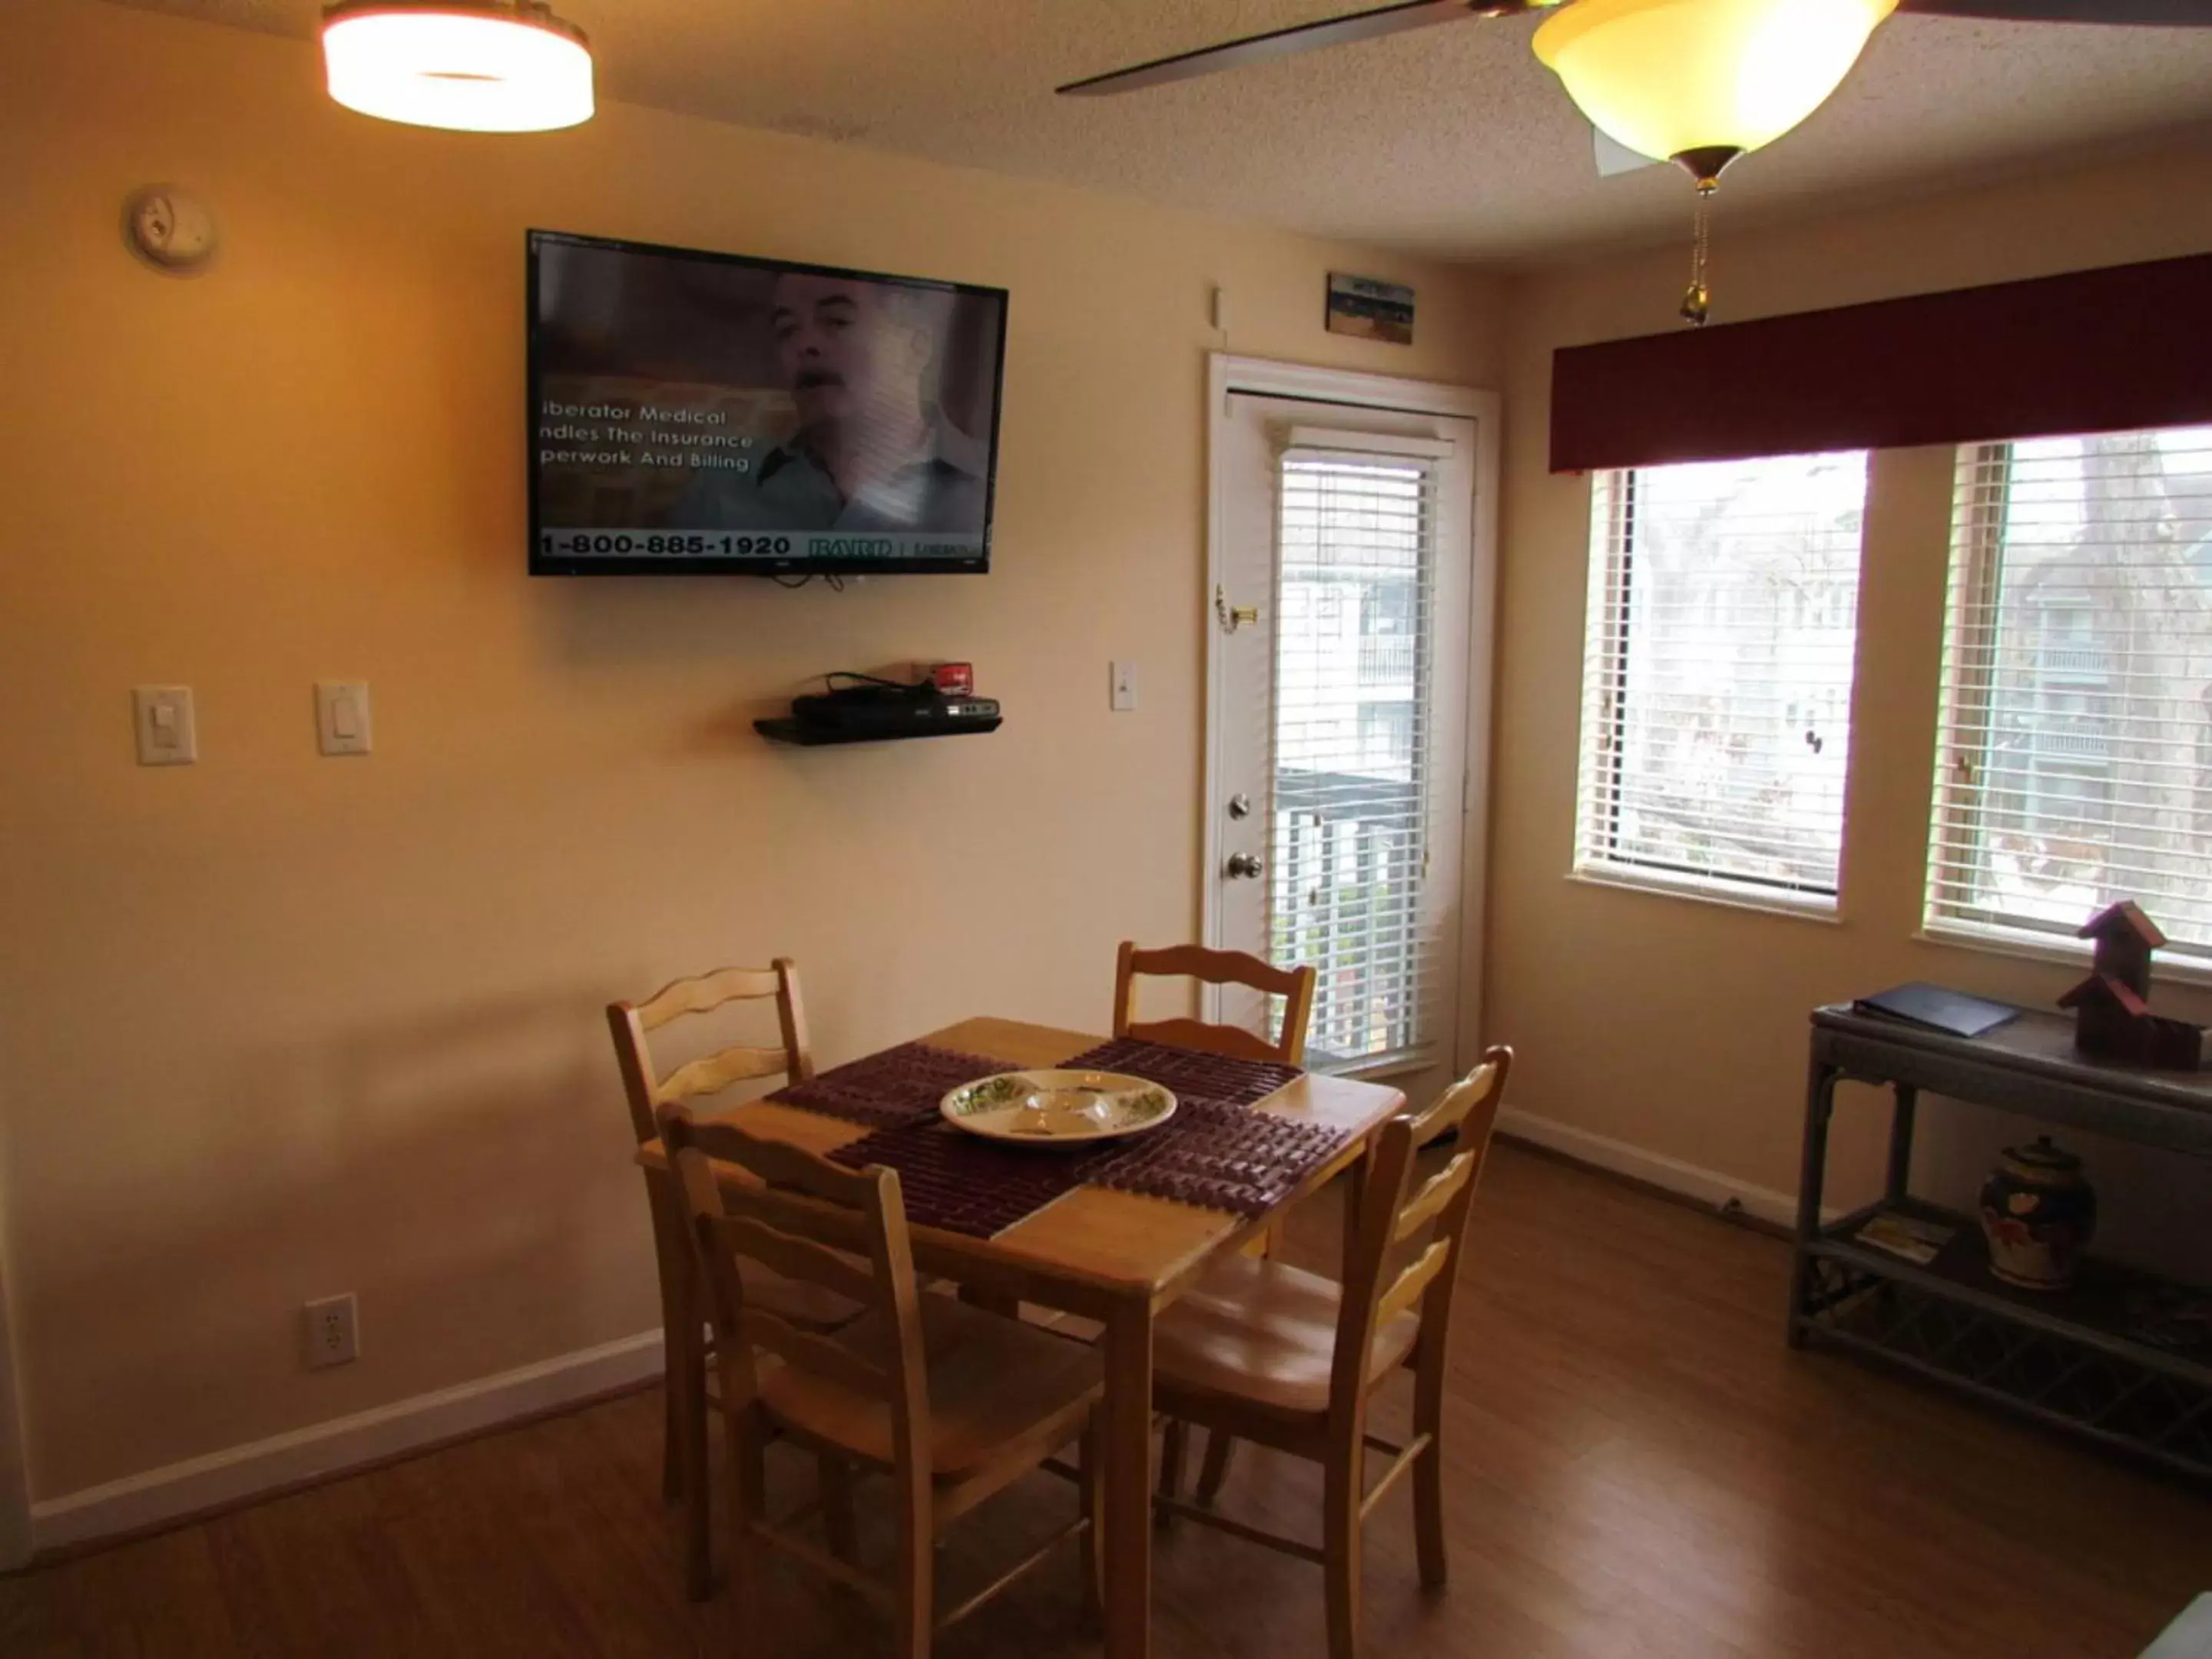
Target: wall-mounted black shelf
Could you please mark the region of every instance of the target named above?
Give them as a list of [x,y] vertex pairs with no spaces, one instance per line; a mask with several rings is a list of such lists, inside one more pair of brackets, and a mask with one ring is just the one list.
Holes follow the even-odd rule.
[[752,722],[757,732],[772,742],[808,747],[940,738],[957,735],[988,733],[1000,728],[1003,718],[958,722],[929,729],[913,730],[892,733],[827,730],[787,718],[758,719]]

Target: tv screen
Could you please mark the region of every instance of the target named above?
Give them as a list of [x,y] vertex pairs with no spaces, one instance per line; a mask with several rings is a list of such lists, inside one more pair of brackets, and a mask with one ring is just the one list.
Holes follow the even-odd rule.
[[1000,289],[534,231],[528,237],[531,556],[533,575],[721,572],[765,574],[981,572],[988,568],[1007,295]]

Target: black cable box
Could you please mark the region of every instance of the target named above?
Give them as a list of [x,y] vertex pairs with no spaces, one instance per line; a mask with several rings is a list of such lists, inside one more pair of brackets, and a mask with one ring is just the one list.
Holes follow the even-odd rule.
[[793,698],[789,726],[823,739],[860,740],[873,738],[896,738],[941,732],[994,730],[1001,721],[998,701],[969,695],[946,696],[928,683],[911,687],[872,684],[848,687]]

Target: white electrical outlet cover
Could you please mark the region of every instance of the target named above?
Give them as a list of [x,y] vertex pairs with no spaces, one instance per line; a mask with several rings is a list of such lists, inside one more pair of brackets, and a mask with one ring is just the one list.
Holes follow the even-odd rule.
[[358,1329],[356,1296],[349,1293],[318,1299],[302,1304],[305,1362],[313,1370],[349,1363],[358,1358]]

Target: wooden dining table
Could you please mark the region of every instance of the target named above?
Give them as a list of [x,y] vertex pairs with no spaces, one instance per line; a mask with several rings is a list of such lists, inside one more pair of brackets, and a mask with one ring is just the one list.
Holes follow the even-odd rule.
[[[917,1224],[910,1231],[918,1270],[957,1283],[964,1295],[1006,1306],[1024,1301],[1094,1320],[1102,1324],[1105,1649],[1110,1659],[1144,1659],[1148,1653],[1152,1533],[1150,1493],[1154,1316],[1187,1288],[1212,1257],[1239,1249],[1285,1209],[1345,1170],[1362,1164],[1371,1133],[1407,1104],[1401,1091],[1382,1085],[1306,1073],[1261,1099],[1254,1109],[1342,1128],[1352,1137],[1344,1152],[1316,1170],[1276,1208],[1255,1218],[1094,1186],[1078,1186],[992,1237],[981,1238]],[[927,1034],[919,1042],[1023,1067],[1048,1067],[1105,1041],[1095,1034],[981,1017]],[[860,1124],[763,1099],[703,1116],[740,1123],[750,1132],[826,1154],[869,1133]],[[700,1340],[704,1319],[689,1249],[663,1265],[690,1310],[672,1318],[670,1341]],[[703,1419],[705,1402],[686,1382],[702,1374],[696,1354],[670,1353],[670,1384],[683,1393],[678,1409]],[[695,1578],[706,1571],[704,1503],[692,1504]],[[685,1472],[689,1493],[704,1494],[705,1458],[695,1453]],[[666,1170],[665,1152],[656,1140],[641,1146],[637,1160],[648,1170]],[[685,1433],[685,1444],[703,1449],[703,1433]]]

